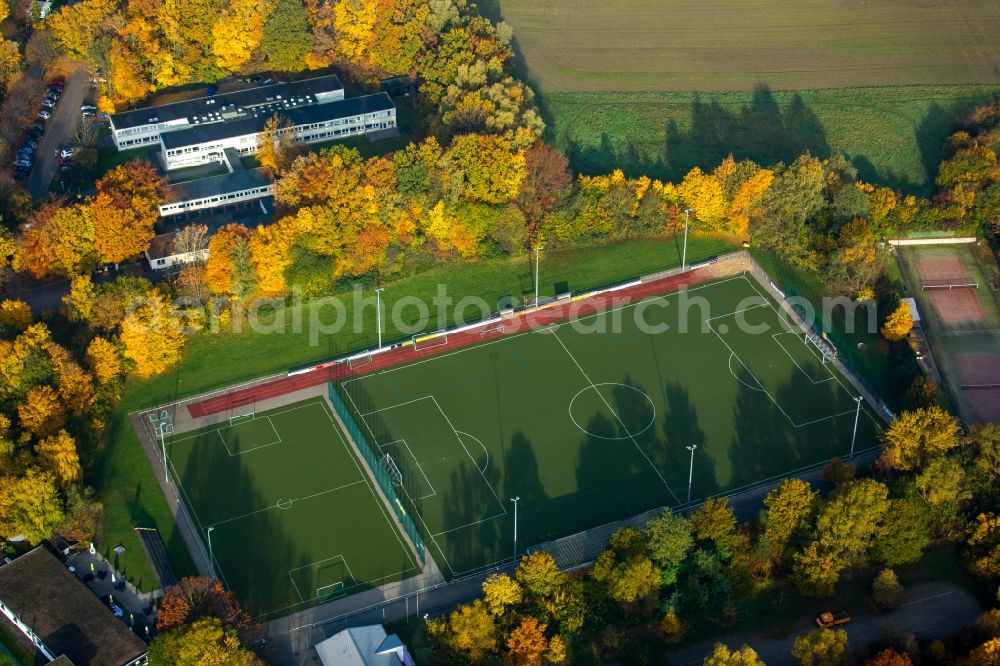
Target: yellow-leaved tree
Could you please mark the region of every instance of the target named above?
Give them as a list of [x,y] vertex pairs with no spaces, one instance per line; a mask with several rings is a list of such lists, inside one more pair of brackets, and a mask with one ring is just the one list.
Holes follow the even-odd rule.
[[168,302],[160,294],[150,293],[121,323],[120,339],[124,347],[124,357],[130,361],[137,375],[141,377],[151,377],[167,370],[180,360],[184,343],[184,335],[180,319],[176,316]]
[[5,300],[0,303],[0,324],[6,332],[20,333],[29,327],[32,322],[32,312],[29,306],[23,301],[14,299],[16,300]]
[[882,327],[881,332],[884,338],[892,341],[901,340],[907,337],[913,326],[913,320],[909,307],[906,302],[901,301],[893,312],[887,318]]
[[212,48],[218,66],[227,71],[236,71],[250,59],[255,49],[260,45],[265,21],[272,7],[272,3],[262,0],[232,0],[226,7],[212,28],[213,39]]
[[35,446],[35,452],[39,458],[42,468],[52,472],[55,476],[59,485],[64,487],[81,479],[82,473],[75,442],[71,435],[63,429],[59,432],[38,442]]
[[38,437],[45,437],[59,431],[66,423],[67,415],[64,405],[56,390],[49,386],[39,385],[29,390],[24,401],[17,405],[18,416],[23,427]]
[[121,355],[116,345],[107,339],[100,337],[95,337],[87,347],[86,356],[87,362],[98,382],[102,384],[110,383],[120,377],[122,370]]
[[31,466],[21,477],[0,477],[0,534],[15,536],[22,535],[31,543],[37,543],[49,537],[65,520],[64,506],[52,473]]

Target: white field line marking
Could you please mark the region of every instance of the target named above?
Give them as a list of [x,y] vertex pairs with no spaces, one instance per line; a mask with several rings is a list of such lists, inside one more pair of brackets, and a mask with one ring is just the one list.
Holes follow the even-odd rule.
[[296,498],[281,498],[275,504],[265,507],[243,514],[221,520],[211,526],[216,526],[241,519],[264,512],[270,511],[274,509],[288,510],[297,502],[312,499],[316,497],[342,490],[364,482],[362,480],[357,480],[353,482],[314,493],[310,495]]
[[815,385],[831,381],[835,378],[832,375],[824,379],[816,380],[810,374],[805,371],[779,339],[780,335],[794,335],[796,339],[800,339],[798,335],[791,331],[787,331],[780,333],[776,333],[772,335],[772,339],[788,356],[803,375],[811,382]]
[[460,434],[454,427],[450,419],[441,407],[433,394],[430,397],[433,401],[449,426],[455,434],[456,438],[469,457],[475,468],[479,471],[484,482],[496,499],[504,514],[507,513],[506,507],[500,499],[486,477],[483,470],[477,464],[475,459],[462,440]]
[[[379,446],[377,437],[365,418],[360,412],[357,405],[349,391],[344,391],[351,403],[356,413],[358,413],[364,426],[369,432],[375,445]],[[432,534],[432,531],[422,517],[422,513],[416,510],[416,506],[413,499],[409,494],[405,487],[402,488],[410,502],[413,512],[421,522],[427,534]],[[368,413],[370,414],[378,413],[377,411]]]
[[486,457],[486,461],[480,471],[484,472],[489,465],[489,455],[488,451],[483,443],[475,436],[465,432],[456,430],[456,433],[461,436],[464,435],[471,438],[476,441],[483,450]]
[[[304,404],[279,411],[271,411],[267,412],[266,419],[295,411],[321,405],[318,398],[309,400]],[[212,428],[203,430],[199,429],[197,432],[183,437],[170,438],[170,444],[178,443],[200,438],[212,432]],[[231,428],[234,425],[228,424],[219,426],[214,430],[219,431]],[[259,416],[256,418],[263,418],[263,416]]]
[[674,499],[679,505],[681,502],[678,497],[667,483],[662,475],[638,443],[618,414],[607,401],[574,356],[566,346],[557,334],[553,334],[554,337],[580,371],[583,376],[605,404],[609,410],[614,415],[637,449]]
[[373,500],[386,520],[391,531],[396,537],[404,553],[411,564],[411,569],[416,568],[416,563],[412,558],[408,547],[403,541],[398,529],[386,512],[385,504],[375,493],[364,470],[360,466],[357,456],[348,444],[336,421],[330,411],[333,407],[328,407],[324,399],[319,404],[323,407],[323,411],[330,421],[332,427],[345,450],[352,460],[360,476],[372,495]]
[[[481,344],[468,346],[451,352],[435,355],[428,358],[397,366],[359,377],[350,378],[338,383],[344,385],[353,382],[361,382],[378,375],[388,374],[463,353],[473,351],[496,344],[513,340],[519,337],[532,334],[538,334],[543,329],[531,329],[516,333]],[[636,307],[643,302],[651,301],[664,300],[680,292],[674,291],[666,294],[642,299],[598,312],[582,317],[578,317],[572,320],[582,322],[601,316],[607,316],[608,314]],[[736,280],[746,280],[744,276],[735,276],[686,289],[685,293],[712,288]],[[566,324],[566,321],[561,323],[547,325],[559,327]]]
[[[410,456],[416,464],[428,487],[432,492],[428,494],[415,499],[422,500],[437,495],[436,490],[433,486],[430,481],[412,450],[409,446],[405,439],[400,439],[384,444],[376,444],[381,449],[400,444],[408,451]],[[409,495],[404,483],[403,490]],[[410,496],[412,501],[412,496]]]
[[[759,380],[757,387],[751,385],[739,378],[739,377],[734,371],[732,367],[732,359],[737,358],[735,354],[731,353],[728,362],[729,371],[737,381],[752,390],[764,392],[763,388],[759,386]],[[746,369],[741,360],[740,363]]]

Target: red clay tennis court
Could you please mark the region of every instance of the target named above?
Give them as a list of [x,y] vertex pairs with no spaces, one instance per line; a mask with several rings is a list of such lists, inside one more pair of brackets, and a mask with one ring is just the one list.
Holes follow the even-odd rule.
[[962,354],[954,356],[954,361],[961,378],[962,389],[979,418],[985,422],[1000,422],[1000,354]]
[[924,257],[915,261],[922,288],[927,292],[930,300],[943,323],[978,321],[985,320],[985,314],[974,286],[952,287],[948,285],[973,284],[973,280],[969,275],[965,265],[959,257]]

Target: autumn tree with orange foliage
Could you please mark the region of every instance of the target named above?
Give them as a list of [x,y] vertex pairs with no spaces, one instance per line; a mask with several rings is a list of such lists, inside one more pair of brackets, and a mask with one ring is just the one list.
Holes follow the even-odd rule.
[[116,263],[135,256],[147,249],[154,234],[153,226],[159,219],[160,190],[165,183],[151,163],[135,160],[124,165],[119,165],[105,174],[96,184],[97,194],[89,206],[94,225],[97,250],[103,261]]
[[156,626],[159,631],[169,631],[198,619],[209,617],[219,619],[227,629],[243,631],[251,629],[253,624],[248,613],[241,608],[232,592],[226,590],[220,581],[203,576],[183,578],[174,585],[167,589],[159,605]]
[[521,620],[520,624],[510,633],[506,643],[509,658],[513,663],[533,666],[541,663],[544,654],[548,647],[548,641],[544,634],[547,625],[540,622],[532,616],[527,616]]
[[211,292],[218,294],[238,294],[240,289],[239,278],[234,261],[234,256],[241,246],[246,247],[252,232],[244,226],[239,224],[229,224],[218,230],[211,238],[208,246],[209,256],[205,266],[205,282]]
[[905,653],[901,654],[890,648],[887,648],[864,662],[864,666],[912,666],[912,662],[909,656]]

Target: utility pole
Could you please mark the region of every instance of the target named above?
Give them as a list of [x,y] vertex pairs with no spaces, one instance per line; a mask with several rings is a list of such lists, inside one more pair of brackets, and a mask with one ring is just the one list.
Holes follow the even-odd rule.
[[686,447],[690,451],[689,480],[688,487],[687,504],[690,505],[692,492],[693,472],[693,463],[695,450],[697,449],[697,444],[693,444]]
[[517,556],[517,538],[518,516],[518,503],[521,497],[517,496],[510,499],[514,505],[514,534],[513,538],[514,542],[514,555],[515,561]]
[[377,300],[377,307],[376,314],[377,318],[378,340],[378,349],[381,349],[382,345],[382,334],[381,311],[381,306],[380,295],[384,288],[379,287],[375,289]]
[[685,223],[684,240],[682,254],[682,271],[686,270],[686,255],[688,235],[689,218],[690,208],[684,208],[685,219]]
[[857,431],[860,413],[860,409],[863,397],[860,395],[855,398],[857,405],[851,444],[849,460],[853,460],[855,445]]

